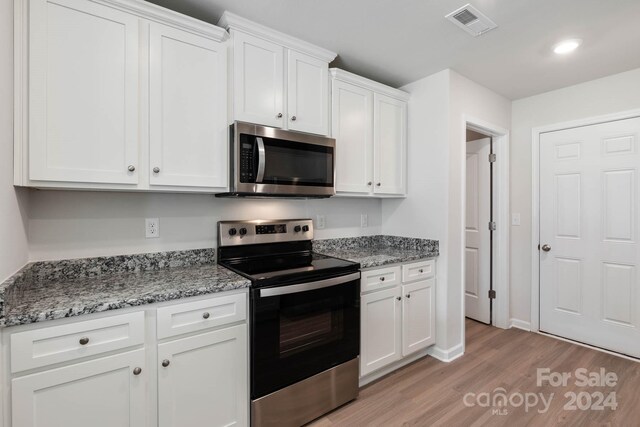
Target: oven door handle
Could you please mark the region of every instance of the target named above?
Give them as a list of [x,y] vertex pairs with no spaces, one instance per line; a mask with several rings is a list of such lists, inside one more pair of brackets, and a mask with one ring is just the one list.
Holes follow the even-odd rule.
[[330,287],[360,279],[360,272],[328,279],[305,283],[287,286],[283,287],[279,287],[260,289],[260,297],[267,297],[290,294]]
[[266,156],[264,143],[262,137],[256,137],[256,141],[258,149],[258,168],[256,178],[256,183],[262,183],[264,178],[265,168]]

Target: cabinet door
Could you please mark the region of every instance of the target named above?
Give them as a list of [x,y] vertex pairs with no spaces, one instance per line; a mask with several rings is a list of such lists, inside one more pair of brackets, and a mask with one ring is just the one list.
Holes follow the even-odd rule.
[[345,82],[334,80],[332,84],[332,135],[336,140],[336,191],[342,193],[360,193],[367,194],[372,191],[373,167],[373,92]]
[[402,195],[406,193],[406,182],[407,108],[407,103],[381,94],[375,94],[374,99],[374,180],[375,184],[374,191],[377,194]]
[[287,127],[292,130],[323,135],[328,135],[328,104],[329,94],[328,63],[289,49],[288,54],[288,123]]
[[150,185],[157,185],[226,188],[228,179],[227,167],[228,135],[226,105],[226,45],[173,28],[151,23],[150,35]]
[[284,108],[284,47],[241,32],[235,31],[233,35],[234,42],[233,55],[233,74],[234,120],[242,121],[276,127],[283,127],[286,115]]
[[70,0],[32,0],[29,4],[29,176],[31,180],[69,182],[133,184],[138,183],[138,19],[134,16],[90,1]]
[[[54,426],[77,427],[137,427],[146,425],[146,386],[145,353],[143,349],[116,355],[29,375],[12,380],[12,427],[50,427]],[[133,374],[136,368],[142,369],[138,375]]]
[[364,295],[361,298],[361,358],[360,363],[361,377],[400,359],[401,355],[401,291],[400,287],[393,288]]
[[402,355],[406,356],[419,350],[427,347],[435,343],[434,325],[435,323],[435,310],[434,301],[435,279],[431,278],[426,280],[402,286],[403,299],[402,322]]
[[158,383],[159,427],[208,426],[246,426],[248,422],[248,397],[247,328],[245,324],[181,339],[158,345]]

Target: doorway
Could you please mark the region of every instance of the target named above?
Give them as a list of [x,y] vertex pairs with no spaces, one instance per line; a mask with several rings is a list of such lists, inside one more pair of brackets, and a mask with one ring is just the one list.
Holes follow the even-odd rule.
[[466,133],[466,201],[465,224],[465,317],[490,325],[493,324],[492,308],[493,284],[493,273],[492,269],[493,259],[493,230],[495,229],[493,215],[493,136],[467,128]]

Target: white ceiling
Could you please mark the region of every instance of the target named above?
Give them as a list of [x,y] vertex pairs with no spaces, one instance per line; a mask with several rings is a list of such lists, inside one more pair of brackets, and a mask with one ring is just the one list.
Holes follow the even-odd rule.
[[[149,0],[155,3],[215,24],[225,9],[249,19],[339,53],[333,65],[397,87],[450,67],[465,76],[511,99],[516,99],[640,67],[640,0],[473,0],[469,1],[498,24],[498,28],[475,39],[443,17],[470,0]],[[552,54],[551,46],[562,38],[582,38],[584,43],[575,53],[565,56]]]

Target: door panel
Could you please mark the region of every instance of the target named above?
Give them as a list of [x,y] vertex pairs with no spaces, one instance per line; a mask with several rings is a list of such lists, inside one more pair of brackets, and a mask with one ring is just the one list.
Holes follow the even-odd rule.
[[150,184],[157,185],[203,187],[225,189],[228,179],[227,167],[228,135],[226,107],[226,45],[159,24],[150,24]]
[[328,86],[329,82],[328,75],[328,64],[312,57],[289,49],[288,54],[288,129],[298,131],[323,135],[328,135]]
[[540,330],[640,358],[640,286],[636,272],[640,259],[637,241],[638,217],[638,169],[640,161],[637,151],[637,143],[640,132],[640,118],[636,118],[542,134],[540,140],[540,245],[550,245],[550,252],[540,251]]
[[138,171],[128,169],[138,169],[138,17],[92,2],[73,0],[34,0],[30,2],[29,67],[29,176],[31,180],[70,182],[133,184],[138,183]]
[[435,342],[434,328],[435,324],[434,285],[436,279],[432,278],[426,280],[402,286],[403,301],[402,322],[402,353],[403,357],[427,347]]
[[488,295],[490,288],[490,232],[488,228],[490,217],[490,193],[491,189],[489,156],[490,152],[490,138],[486,138],[478,140],[467,142],[466,169],[466,217],[465,234],[466,238],[465,259],[465,316],[486,323],[490,323],[490,302]]
[[401,358],[401,287],[397,287],[390,289],[366,294],[361,297],[361,323],[362,327],[360,368],[362,377]]
[[406,171],[407,103],[381,94],[374,94],[374,193],[379,194],[401,195],[406,192]]
[[235,30],[233,34],[234,44],[234,73],[233,77],[234,95],[234,116],[236,120],[282,128],[285,124],[285,118],[287,113],[284,109],[284,48],[276,44]]
[[332,135],[336,140],[336,192],[359,193],[367,194],[372,191],[373,171],[373,92],[348,83],[333,79],[332,100]]

